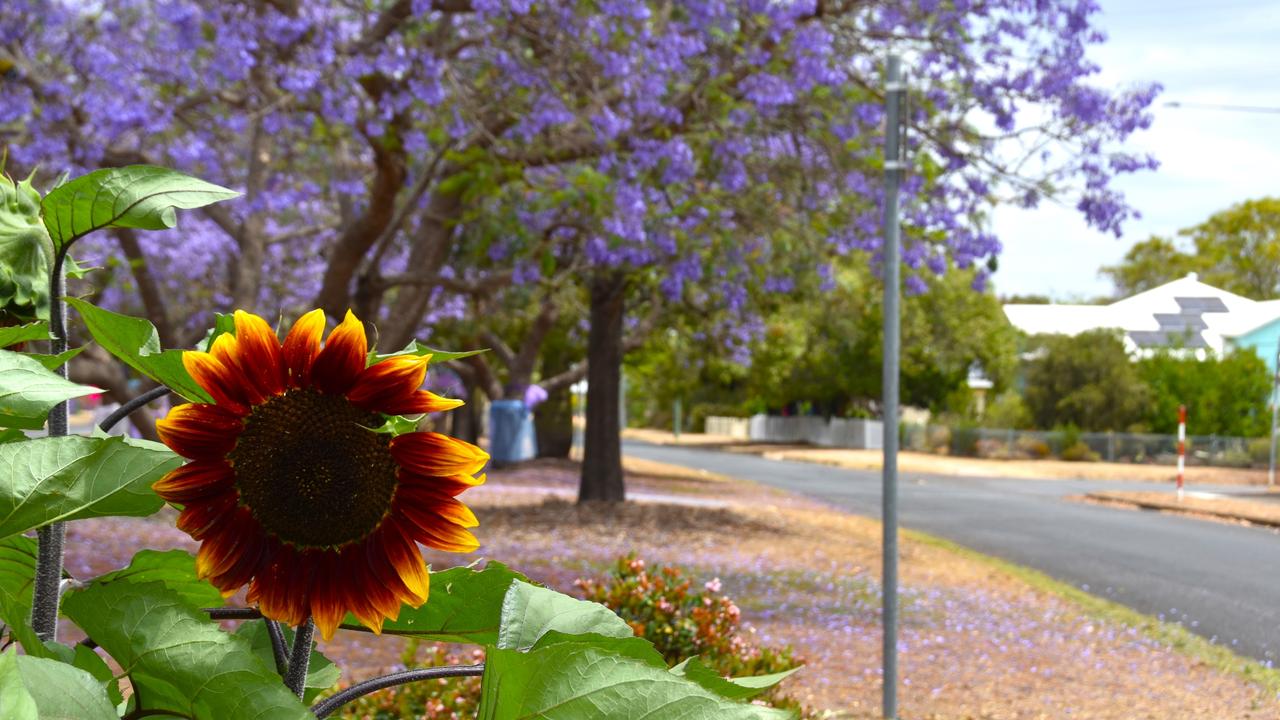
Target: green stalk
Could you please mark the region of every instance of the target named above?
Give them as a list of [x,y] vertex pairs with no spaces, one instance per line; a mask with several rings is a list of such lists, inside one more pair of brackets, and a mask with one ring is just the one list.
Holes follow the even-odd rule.
[[[43,641],[56,640],[60,597],[60,586],[63,570],[63,553],[65,537],[65,523],[57,522],[38,529],[38,552],[33,594],[31,624],[37,635]],[[56,254],[50,280],[50,323],[52,353],[56,355],[67,351],[66,324],[66,307],[63,300],[65,281],[64,267],[65,251]],[[65,436],[69,433],[68,404],[64,401],[54,407],[49,416],[49,437]],[[68,378],[68,364],[64,363],[55,371],[64,378]]]

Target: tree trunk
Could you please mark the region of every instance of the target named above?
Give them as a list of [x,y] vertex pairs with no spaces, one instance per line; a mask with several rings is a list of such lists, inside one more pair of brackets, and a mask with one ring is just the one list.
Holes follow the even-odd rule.
[[475,383],[464,381],[466,389],[466,403],[450,412],[451,424],[450,434],[459,439],[475,444],[479,437],[479,403],[480,389]]
[[566,388],[549,394],[547,399],[535,409],[534,417],[539,457],[568,458],[572,447],[573,439],[572,409],[571,392]]
[[622,502],[626,499],[621,461],[620,426],[620,396],[625,288],[625,276],[611,273],[597,276],[590,283],[590,326],[588,340],[588,387],[584,452],[578,501]]

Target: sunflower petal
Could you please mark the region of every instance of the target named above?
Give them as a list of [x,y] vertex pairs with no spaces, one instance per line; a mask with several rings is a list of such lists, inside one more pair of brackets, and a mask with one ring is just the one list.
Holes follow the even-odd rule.
[[309,385],[312,366],[320,350],[320,345],[325,326],[325,315],[322,310],[316,309],[305,314],[296,321],[287,335],[282,348],[283,358],[288,369],[289,383],[292,387],[305,387]]
[[205,460],[188,463],[170,472],[152,485],[152,489],[165,501],[181,505],[210,498],[234,488],[234,470],[222,460]]
[[264,396],[278,395],[284,391],[288,375],[280,343],[274,331],[262,317],[237,309],[234,314],[235,335],[240,350],[238,358],[240,370]]
[[235,366],[228,366],[209,353],[197,351],[187,351],[182,354],[182,361],[185,369],[200,386],[213,397],[216,403],[225,410],[240,415],[246,415],[248,411],[248,403],[246,395],[243,391],[241,378]]
[[401,487],[414,486],[421,486],[430,491],[455,497],[463,492],[477,486],[484,484],[487,476],[483,473],[475,476],[467,475],[459,475],[444,477],[422,475],[402,468],[397,475]]
[[313,580],[310,595],[310,606],[311,616],[323,639],[327,641],[331,639],[347,611],[342,584],[349,580],[340,574],[340,565],[337,552],[326,550],[318,553],[319,562]]
[[479,525],[478,520],[470,508],[454,497],[444,493],[434,492],[423,485],[401,485],[397,491],[395,499],[395,508],[409,505],[422,510],[428,510],[453,523],[465,528],[475,527]]
[[384,409],[385,406],[401,404],[421,387],[425,379],[428,361],[425,357],[406,355],[389,358],[363,369],[347,394],[348,400],[357,406],[367,410],[392,414],[405,414]]
[[237,507],[238,495],[235,491],[230,491],[204,502],[188,504],[179,515],[176,526],[196,540],[201,540],[213,530],[223,518]]
[[424,603],[429,596],[429,574],[420,551],[405,527],[394,514],[387,517],[379,529],[379,533],[389,563],[410,593]]
[[243,427],[243,420],[217,405],[191,403],[176,406],[162,419],[156,422],[157,431],[162,441],[178,454],[194,460],[211,460],[223,457],[234,448]]
[[405,469],[422,475],[435,476],[474,475],[484,468],[489,458],[488,453],[476,446],[461,440],[437,433],[427,432],[415,432],[396,436],[390,443],[390,451],[397,462]]
[[343,394],[351,388],[365,368],[368,349],[367,340],[363,325],[352,312],[348,311],[343,321],[330,334],[323,348],[318,355],[311,370],[311,383],[323,392],[331,394]]

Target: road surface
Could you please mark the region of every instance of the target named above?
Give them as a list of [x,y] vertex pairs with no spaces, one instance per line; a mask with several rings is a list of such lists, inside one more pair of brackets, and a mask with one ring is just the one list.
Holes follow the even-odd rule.
[[[899,482],[901,526],[934,534],[987,554],[1032,567],[1058,579],[1143,612],[1181,623],[1192,631],[1256,659],[1275,661],[1280,654],[1280,536],[1274,531],[1149,512],[1112,508],[1066,500],[1065,496],[1106,489],[1154,489],[1149,483],[979,478],[904,474]],[[767,460],[757,456],[625,441],[624,454],[756,481],[811,496],[871,518],[880,516],[880,472],[842,469],[801,462]]]

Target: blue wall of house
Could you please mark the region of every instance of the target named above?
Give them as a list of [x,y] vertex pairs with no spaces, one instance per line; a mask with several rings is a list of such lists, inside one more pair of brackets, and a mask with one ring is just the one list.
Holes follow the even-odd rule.
[[1276,371],[1276,358],[1277,348],[1280,344],[1280,317],[1271,322],[1230,340],[1231,345],[1235,347],[1254,349],[1258,356],[1263,359],[1273,376]]

